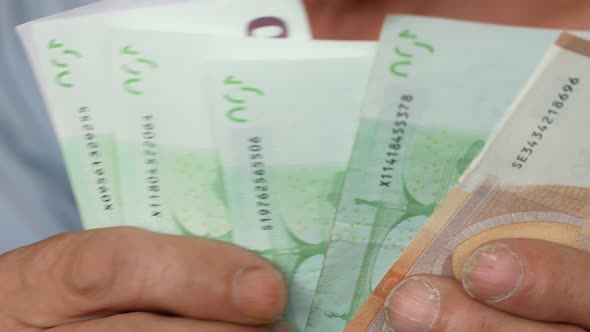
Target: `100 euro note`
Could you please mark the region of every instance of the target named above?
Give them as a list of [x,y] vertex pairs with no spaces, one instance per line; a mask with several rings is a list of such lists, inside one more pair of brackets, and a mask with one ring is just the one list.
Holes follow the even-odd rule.
[[[519,90],[533,71],[535,64],[560,32],[417,17],[389,17],[385,24],[360,123],[359,131],[351,158],[331,238],[307,328],[311,331],[339,331],[343,329],[451,188],[484,146],[490,134]],[[511,50],[519,50],[518,56]]]
[[120,225],[122,216],[120,212],[118,178],[115,166],[115,150],[113,136],[113,117],[109,108],[104,63],[104,45],[110,36],[106,33],[111,26],[136,27],[148,27],[173,30],[187,30],[213,34],[243,36],[256,34],[266,27],[279,36],[299,37],[305,39],[309,37],[306,18],[300,2],[288,1],[279,2],[267,0],[240,1],[230,0],[200,1],[174,6],[115,12],[105,10],[100,14],[81,16],[66,15],[67,19],[48,20],[30,23],[23,29],[31,33],[22,35],[32,37],[32,46],[28,49],[37,52],[29,55],[33,63],[37,63],[36,74],[59,140],[85,228],[91,228]]
[[[125,9],[130,9],[137,13],[146,5],[155,5],[157,1],[140,0],[111,2],[101,1],[27,23],[16,28],[36,77],[62,148],[63,154],[83,222],[87,228],[116,225],[120,220],[117,178],[113,168],[112,140],[110,139],[109,120],[94,111],[94,102],[88,100],[87,96],[98,92],[103,92],[104,88],[92,80],[82,83],[65,82],[65,77],[83,69],[85,65],[77,62],[64,61],[58,57],[82,58],[82,53],[77,49],[62,49],[65,45],[52,37],[44,41],[39,41],[36,34],[40,27],[52,31],[53,35],[76,34],[80,30],[72,29],[72,25],[83,26],[88,23],[94,22],[109,15],[126,13]],[[71,29],[61,28],[57,33],[52,27],[65,25]],[[47,65],[53,66],[54,73],[47,74]],[[47,48],[59,50],[53,54],[45,52]],[[84,54],[89,51],[84,47]],[[56,82],[60,87],[55,87]]]
[[211,60],[236,57],[261,59],[302,57],[311,58],[324,58],[341,57],[345,54],[356,55],[371,58],[374,53],[374,43],[319,42],[271,39],[217,37],[192,34],[123,30],[116,32],[110,49],[111,95],[112,107],[116,114],[117,129],[118,168],[121,175],[121,188],[126,224],[166,233],[199,236],[232,240],[232,228],[226,215],[226,200],[211,125],[210,114],[205,97],[203,79]]
[[590,41],[564,33],[549,50],[542,65],[538,69],[512,107],[508,117],[482,153],[444,200],[428,222],[388,273],[348,327],[350,331],[382,332],[385,318],[383,303],[390,290],[406,276],[424,273],[460,278],[464,262],[477,247],[491,240],[513,237],[541,239],[585,249],[590,248],[588,240],[588,223],[590,216],[590,150],[587,145],[587,128],[590,118],[588,107],[590,100]]
[[276,263],[286,276],[291,288],[291,299],[287,317],[297,331],[303,331],[319,275],[335,213],[346,168],[356,133],[361,106],[373,57],[369,54],[363,57],[257,61],[226,61],[217,63],[210,70],[208,95],[215,124],[215,132],[222,164],[223,180],[226,192],[234,243],[256,251]]

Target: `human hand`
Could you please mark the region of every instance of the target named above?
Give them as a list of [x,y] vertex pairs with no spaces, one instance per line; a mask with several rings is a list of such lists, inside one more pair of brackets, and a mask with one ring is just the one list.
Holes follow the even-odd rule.
[[508,239],[486,244],[475,251],[466,263],[461,282],[440,277],[428,276],[417,276],[406,279],[393,289],[386,303],[389,326],[396,332],[465,332],[470,331],[493,332],[582,332],[590,328],[590,316],[587,311],[590,306],[590,285],[586,282],[590,276],[590,255],[583,251],[544,241],[523,239]]
[[208,240],[155,234],[131,228],[116,228],[64,234],[0,256],[0,331],[23,332],[136,332],[199,332],[257,332],[288,331],[285,326],[277,323],[287,303],[287,290],[283,277],[269,262],[251,252],[229,244]]

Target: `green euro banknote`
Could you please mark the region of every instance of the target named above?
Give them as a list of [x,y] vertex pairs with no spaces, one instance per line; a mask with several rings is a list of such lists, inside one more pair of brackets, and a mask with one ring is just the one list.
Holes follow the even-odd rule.
[[104,44],[112,37],[107,31],[112,27],[127,27],[194,31],[213,34],[241,36],[275,35],[279,37],[290,37],[309,38],[306,18],[301,4],[296,1],[254,0],[253,1],[219,0],[194,2],[175,6],[168,6],[138,10],[104,11],[100,14],[80,16],[65,15],[65,19],[44,20],[23,26],[20,30],[29,32],[22,36],[33,38],[25,42],[33,46],[26,48],[33,52],[29,54],[61,147],[83,222],[86,228],[121,225],[120,201],[115,156],[113,117],[110,111],[105,72]]
[[256,251],[276,263],[286,275],[291,289],[291,300],[287,318],[298,332],[304,330],[332,226],[344,176],[354,140],[373,56],[349,58],[298,59],[279,61],[224,61],[211,66],[207,94],[213,116],[215,135],[221,162],[223,179],[227,199],[229,219],[233,229],[233,242]]
[[[276,59],[281,58],[338,58],[346,54],[373,59],[375,43],[361,42],[310,41],[204,36],[193,34],[124,30],[116,32],[110,49],[111,105],[116,117],[116,135],[121,194],[125,224],[165,233],[201,236],[232,241],[232,226],[226,214],[226,201],[219,162],[211,128],[212,123],[204,92],[207,84],[203,82],[210,60],[224,58]],[[309,84],[321,90],[323,86],[316,86],[312,80]],[[302,100],[310,99],[303,93]],[[365,68],[367,77],[370,69]]]
[[356,140],[321,275],[306,331],[342,331],[347,324],[451,188],[484,146],[490,134],[549,46],[558,35],[559,31],[491,25],[421,17],[391,17],[386,20],[369,85]]

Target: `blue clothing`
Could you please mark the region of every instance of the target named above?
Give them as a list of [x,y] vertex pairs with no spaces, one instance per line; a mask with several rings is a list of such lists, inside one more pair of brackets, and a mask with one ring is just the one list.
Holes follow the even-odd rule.
[[63,160],[45,108],[31,70],[15,31],[15,26],[45,16],[93,2],[92,0],[0,0],[0,253],[35,242],[60,232],[81,229],[80,220],[65,170]]

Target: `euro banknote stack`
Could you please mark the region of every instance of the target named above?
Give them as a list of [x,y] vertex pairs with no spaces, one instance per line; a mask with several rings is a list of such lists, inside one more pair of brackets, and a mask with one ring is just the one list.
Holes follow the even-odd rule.
[[492,239],[516,236],[544,239],[584,249],[588,246],[590,207],[590,151],[584,139],[590,114],[584,111],[590,97],[590,43],[584,39],[585,33],[494,25],[416,16],[392,16],[385,19],[380,41],[319,41],[312,38],[303,3],[293,0],[107,0],[19,26],[18,30],[53,122],[85,229],[132,225],[160,233],[207,238],[239,244],[268,258],[282,270],[290,284],[291,298],[285,317],[295,331],[385,331],[384,297],[403,277],[420,272],[459,278],[464,259],[479,245]]

